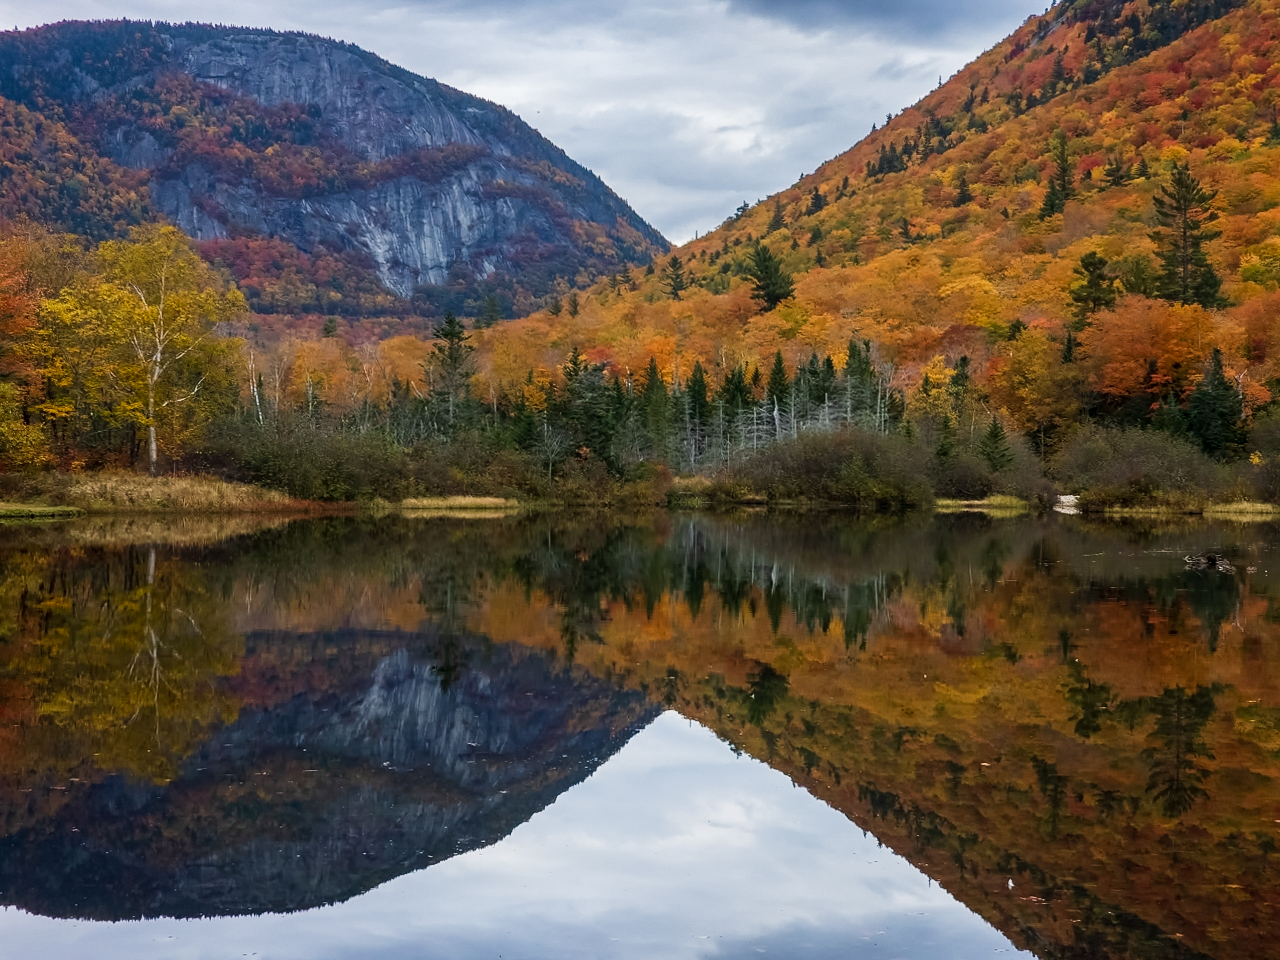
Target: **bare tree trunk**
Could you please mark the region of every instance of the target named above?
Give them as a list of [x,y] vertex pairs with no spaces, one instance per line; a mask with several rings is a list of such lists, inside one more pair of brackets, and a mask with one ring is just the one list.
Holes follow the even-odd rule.
[[148,440],[149,472],[150,476],[155,477],[157,472],[157,439],[155,421],[155,380],[148,380]]

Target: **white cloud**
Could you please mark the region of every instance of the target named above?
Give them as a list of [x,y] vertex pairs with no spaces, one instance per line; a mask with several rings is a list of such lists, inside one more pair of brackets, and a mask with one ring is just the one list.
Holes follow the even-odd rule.
[[170,0],[54,0],[36,7],[13,0],[0,0],[0,22],[28,26],[59,19],[125,17],[209,21],[308,31],[348,40],[416,72],[504,104],[597,174],[671,239],[681,241],[717,225],[743,200],[754,201],[789,185],[865,135],[871,124],[914,101],[1041,6],[1022,0],[947,5],[932,0],[841,2],[837,0],[647,0],[609,4],[595,0],[387,2],[354,3],[321,0],[303,5],[272,0],[221,0],[196,7]]

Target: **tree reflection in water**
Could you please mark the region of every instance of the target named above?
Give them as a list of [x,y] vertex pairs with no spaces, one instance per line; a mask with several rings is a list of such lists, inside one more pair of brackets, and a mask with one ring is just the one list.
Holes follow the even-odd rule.
[[[661,706],[701,721],[731,745],[782,770],[914,862],[1011,937],[1046,957],[1263,956],[1280,930],[1280,899],[1271,880],[1280,802],[1280,588],[1265,561],[1273,529],[1091,527],[1076,519],[878,519],[760,516],[622,518],[595,515],[465,521],[384,519],[310,521],[207,547],[85,548],[38,538],[0,552],[0,614],[7,699],[20,731],[0,741],[7,856],[16,863],[36,824],[57,830],[54,810],[90,801],[70,789],[57,805],[24,802],[18,790],[122,775],[170,784],[172,828],[195,819],[211,826],[198,845],[165,847],[170,862],[196,862],[246,842],[245,793],[196,787],[219,769],[248,781],[257,743],[325,745],[333,769],[403,813],[397,791],[416,797],[414,809],[453,809],[459,789],[485,791],[498,781],[467,780],[482,767],[565,789]],[[289,790],[287,819],[274,793],[260,792],[252,822],[328,823],[340,794]],[[393,733],[404,723],[448,747],[459,781],[431,780]],[[1182,556],[1213,551],[1236,559],[1235,572],[1185,569]],[[596,730],[571,775],[557,767],[558,748]],[[502,738],[550,723],[533,753],[512,754]],[[481,692],[526,669],[541,678],[494,700]],[[372,766],[356,746],[376,729],[387,756]],[[421,861],[387,861],[379,877]]]

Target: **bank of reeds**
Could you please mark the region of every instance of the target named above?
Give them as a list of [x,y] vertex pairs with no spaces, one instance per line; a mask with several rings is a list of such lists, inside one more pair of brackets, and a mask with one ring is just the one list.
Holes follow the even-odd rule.
[[229,482],[208,476],[169,476],[155,477],[123,472],[105,472],[89,474],[50,473],[28,479],[17,493],[28,509],[51,508],[71,508],[89,513],[276,513],[305,512],[314,506],[281,493],[246,484]]

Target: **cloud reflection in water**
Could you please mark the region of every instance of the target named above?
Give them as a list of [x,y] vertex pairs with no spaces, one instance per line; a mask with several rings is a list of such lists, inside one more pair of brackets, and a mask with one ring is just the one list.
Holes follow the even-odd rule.
[[183,958],[189,960],[238,957],[320,960],[343,958],[525,958],[529,960],[631,960],[779,956],[900,960],[1029,956],[873,837],[763,763],[736,755],[709,731],[669,712],[634,738],[596,773],[498,843],[393,881],[342,904],[288,915],[111,923],[50,920],[12,909],[0,910],[0,941],[11,960]]

